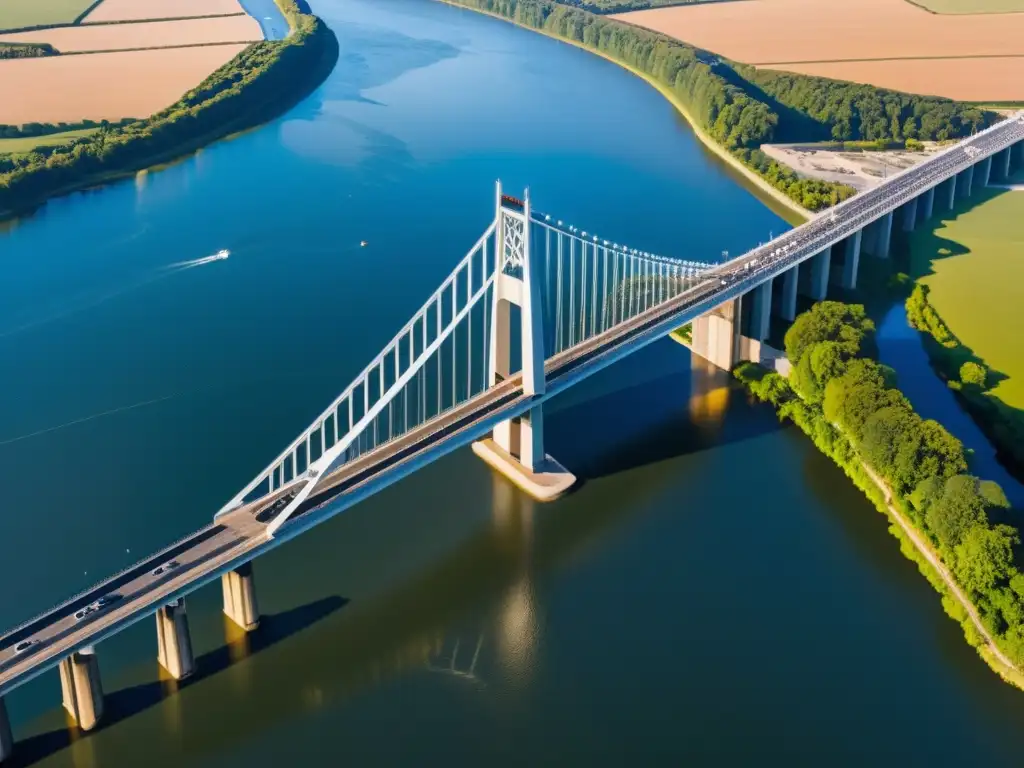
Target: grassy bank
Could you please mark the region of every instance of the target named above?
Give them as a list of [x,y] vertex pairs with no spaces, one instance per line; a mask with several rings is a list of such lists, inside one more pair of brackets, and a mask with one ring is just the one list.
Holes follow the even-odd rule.
[[1021,536],[1000,486],[969,475],[964,447],[938,423],[920,418],[896,386],[894,373],[865,355],[874,349],[874,327],[861,306],[824,301],[799,317],[786,336],[786,352],[794,366],[789,380],[750,363],[741,364],[734,372],[754,396],[775,406],[780,417],[791,420],[830,457],[893,523],[889,530],[901,541],[901,548],[942,595],[945,611],[962,625],[967,640],[1005,680],[1024,688],[1024,677],[1018,671],[1024,661],[1024,578],[1016,558]]
[[1019,286],[1024,278],[1024,262],[1018,257],[1022,241],[1019,223],[1024,215],[1024,194],[988,189],[966,209],[960,209],[937,228],[920,230],[910,237],[911,273],[920,283],[906,303],[909,324],[924,333],[925,347],[935,369],[957,392],[958,399],[995,446],[1001,461],[1020,475],[1024,473],[1024,340],[1017,331],[1024,318],[1024,308],[1019,299]]
[[285,40],[260,42],[248,47],[183,97],[177,103],[148,118],[123,125],[103,127],[88,136],[50,146],[39,146],[29,153],[0,156],[0,219],[27,211],[53,196],[133,174],[140,170],[181,157],[217,139],[276,117],[305,97],[327,77],[338,57],[338,41],[324,23],[295,0],[276,0],[290,25],[291,33]]

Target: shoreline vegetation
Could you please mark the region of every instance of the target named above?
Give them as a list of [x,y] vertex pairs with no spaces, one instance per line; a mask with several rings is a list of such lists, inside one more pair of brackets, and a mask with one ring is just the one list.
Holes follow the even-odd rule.
[[794,368],[788,380],[753,363],[741,363],[733,373],[753,396],[774,406],[780,419],[790,419],[895,523],[888,529],[900,541],[903,554],[913,561],[940,594],[945,612],[960,623],[967,640],[1004,680],[1024,690],[1024,579],[1020,529],[1003,491],[996,483],[971,476],[964,446],[939,423],[921,418],[897,387],[895,372],[874,360],[874,325],[861,305],[824,301],[799,316],[786,335],[784,346]]
[[[182,157],[216,140],[275,118],[310,94],[333,69],[339,54],[338,42],[332,31],[300,0],[275,0],[289,24],[290,34],[280,41],[262,41],[252,44],[169,107],[145,119],[99,126],[99,130],[65,143],[37,147],[29,152],[0,156],[0,221],[29,211],[51,197],[112,181]],[[48,125],[30,129],[48,133]]]
[[657,88],[682,114],[702,142],[761,189],[804,218],[853,195],[856,190],[843,184],[799,177],[795,171],[772,160],[758,148],[763,144],[829,140],[878,142],[958,139],[995,122],[999,116],[971,105],[822,78],[759,69],[734,62],[675,39],[620,21],[550,0],[442,0],[448,3],[491,15],[588,50],[618,64]]
[[987,366],[973,355],[955,335],[930,303],[928,297],[930,289],[926,284],[917,283],[905,303],[908,325],[922,333],[925,348],[935,373],[954,391],[961,406],[972,418],[996,450],[997,458],[1017,476],[1024,474],[1024,420],[1020,412],[989,392],[993,382]]

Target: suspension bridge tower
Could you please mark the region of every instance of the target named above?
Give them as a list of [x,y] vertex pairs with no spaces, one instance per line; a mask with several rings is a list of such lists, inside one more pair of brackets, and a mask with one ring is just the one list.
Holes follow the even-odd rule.
[[[495,271],[491,300],[491,320],[489,346],[488,384],[493,387],[513,375],[513,343],[519,341],[523,391],[526,395],[541,398],[545,392],[545,365],[542,268],[532,254],[533,231],[528,189],[521,200],[503,194],[499,181],[496,186]],[[539,402],[523,415],[502,421],[494,427],[491,437],[472,444],[474,452],[492,467],[540,502],[552,500],[570,490],[577,478],[544,451],[543,405]],[[515,329],[513,307],[518,308],[519,327]]]

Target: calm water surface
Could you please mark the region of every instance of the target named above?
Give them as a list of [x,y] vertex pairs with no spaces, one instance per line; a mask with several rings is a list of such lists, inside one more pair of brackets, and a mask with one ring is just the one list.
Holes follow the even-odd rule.
[[[1024,696],[999,682],[975,656],[871,507],[809,443],[666,340],[582,384],[548,411],[549,449],[584,479],[578,493],[537,508],[462,450],[257,562],[262,628],[246,640],[224,625],[216,587],[190,597],[190,619],[201,672],[180,690],[158,678],[153,628],[148,620],[99,647],[108,711],[105,728],[73,739],[60,712],[57,675],[50,673],[9,697],[21,763],[49,766],[214,766],[477,764],[919,765],[1019,765],[1024,749]],[[357,373],[477,238],[492,214],[495,177],[516,192],[528,184],[538,206],[591,231],[653,251],[706,259],[750,246],[786,225],[721,171],[655,92],[604,60],[492,20],[424,0],[321,0],[313,5],[338,34],[343,56],[327,84],[281,120],[132,181],[58,200],[0,234],[0,480],[5,490],[0,528],[0,625],[9,626],[200,525]],[[229,260],[188,266],[225,247]]]

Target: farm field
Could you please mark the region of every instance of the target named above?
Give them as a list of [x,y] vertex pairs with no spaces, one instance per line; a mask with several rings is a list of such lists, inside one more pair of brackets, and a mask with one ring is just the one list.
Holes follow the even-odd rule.
[[36,26],[66,24],[71,24],[94,4],[97,0],[0,0],[0,31]]
[[29,122],[76,122],[83,119],[114,120],[129,117],[145,117],[173,103],[187,91],[244,49],[245,44],[173,48],[100,54],[11,60],[0,63],[0,124],[21,124]]
[[840,4],[830,0],[740,0],[733,2],[700,4],[646,10],[614,15],[618,19],[655,30],[735,60],[767,68],[814,74],[921,93],[971,100],[1016,100],[1024,98],[1024,84],[1018,74],[1024,66],[1024,14],[937,15],[903,0],[861,0],[854,4]]
[[83,24],[114,21],[135,21],[153,19],[184,18],[202,16],[228,15],[245,13],[237,0],[104,0],[82,20]]
[[971,14],[994,13],[1011,13],[1024,12],[1024,0],[907,0],[913,4],[935,13],[942,14]]
[[125,50],[261,40],[263,36],[258,21],[247,15],[199,19],[121,24],[71,26],[28,32],[0,35],[0,42],[21,43],[49,43],[62,53]]
[[1024,319],[1024,304],[1020,297],[1020,286],[1024,279],[1024,192],[992,189],[986,191],[983,200],[967,210],[953,211],[956,215],[933,232],[926,227],[911,236],[912,270],[931,290],[928,300],[956,336],[992,369],[1009,376],[993,388],[991,393],[1012,407],[1024,408],[1024,336],[1020,332]]
[[28,152],[39,146],[53,146],[65,143],[74,139],[89,135],[95,132],[98,128],[85,128],[40,136],[0,139],[0,154],[14,154]]

